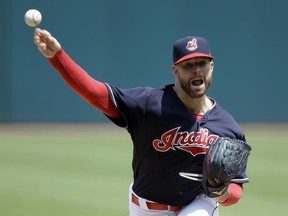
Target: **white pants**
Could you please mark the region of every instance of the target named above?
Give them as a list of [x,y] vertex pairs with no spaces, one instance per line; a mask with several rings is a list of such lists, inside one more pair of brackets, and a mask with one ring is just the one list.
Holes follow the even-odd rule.
[[[149,201],[138,196],[132,191],[132,185],[130,186],[129,195],[129,216],[217,216],[219,215],[218,204],[217,202],[210,198],[204,195],[200,195],[194,200],[189,204],[185,206],[178,212],[155,210],[150,210],[147,208],[146,201]],[[140,205],[140,206],[137,205],[132,202],[132,193],[138,197]]]

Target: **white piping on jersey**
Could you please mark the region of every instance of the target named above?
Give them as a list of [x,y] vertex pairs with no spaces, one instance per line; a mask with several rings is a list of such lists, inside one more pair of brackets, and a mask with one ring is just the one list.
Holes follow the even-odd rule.
[[[112,101],[115,106],[121,114],[125,119],[125,120],[127,123],[127,119],[126,118],[119,109],[116,102],[113,92],[109,84],[107,83],[104,84],[108,87],[110,94],[108,95],[112,96]],[[125,127],[127,130],[128,126],[128,123],[127,126]]]
[[[179,175],[185,178],[196,181],[202,181],[202,174],[190,173],[183,172],[179,172]],[[249,181],[249,179],[247,178],[244,178],[240,179],[232,179],[231,182],[234,183],[244,183]]]
[[202,174],[190,173],[183,172],[179,172],[179,175],[185,178],[196,181],[202,181]]
[[109,90],[111,97],[112,95],[112,100],[115,106],[118,108],[117,105],[116,100],[115,100],[113,92],[109,84],[108,83],[104,83],[106,84],[106,87],[107,85]]
[[213,105],[210,109],[210,110],[214,108],[216,105],[216,100],[215,100],[212,98],[208,96],[207,97],[215,103]]
[[232,179],[231,182],[236,183],[242,183],[247,182],[250,180],[247,178],[244,178],[240,179]]

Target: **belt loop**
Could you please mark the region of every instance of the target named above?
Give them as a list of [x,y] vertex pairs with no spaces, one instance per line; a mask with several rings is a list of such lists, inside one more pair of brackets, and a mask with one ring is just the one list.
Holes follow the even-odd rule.
[[139,204],[142,209],[149,210],[149,209],[147,205],[147,200],[143,198],[142,198],[135,194],[132,188],[132,185],[134,184],[131,184],[129,189],[131,194],[130,200],[131,198],[132,200],[132,195],[136,196],[139,202]]
[[137,196],[138,200],[139,200],[139,204],[142,209],[149,210],[149,208],[148,208],[146,199],[144,199],[142,198]]

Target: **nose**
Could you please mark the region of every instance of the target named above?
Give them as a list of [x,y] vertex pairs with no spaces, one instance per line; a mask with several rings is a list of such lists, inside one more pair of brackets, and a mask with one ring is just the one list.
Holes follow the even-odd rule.
[[192,69],[192,73],[201,73],[201,71],[202,67],[197,63],[195,63]]

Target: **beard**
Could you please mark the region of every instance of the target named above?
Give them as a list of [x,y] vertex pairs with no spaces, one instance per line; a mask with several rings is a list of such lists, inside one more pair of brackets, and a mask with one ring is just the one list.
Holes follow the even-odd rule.
[[201,87],[195,86],[194,86],[190,80],[188,81],[183,80],[180,76],[179,78],[179,82],[181,87],[186,94],[191,98],[199,98],[205,95],[207,92],[209,88],[212,83],[212,77],[207,78],[203,78],[203,84],[201,84]]

